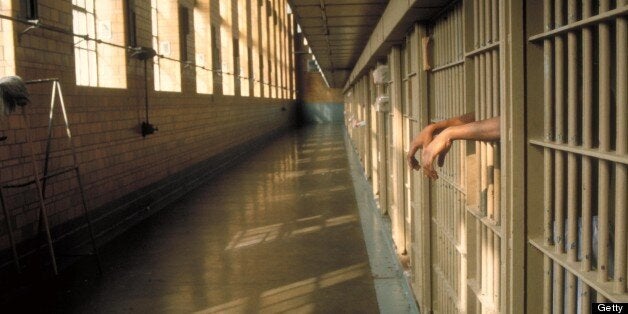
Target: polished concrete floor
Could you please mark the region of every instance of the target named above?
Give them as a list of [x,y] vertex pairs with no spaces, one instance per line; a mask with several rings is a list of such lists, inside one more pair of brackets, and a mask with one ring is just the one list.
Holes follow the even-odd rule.
[[102,313],[137,312],[142,313],[210,313],[301,312],[334,313],[341,312],[364,313],[378,312],[377,300],[361,227],[343,139],[343,127],[328,125],[301,129],[287,134],[268,144],[263,150],[251,152],[251,156],[234,168],[228,170],[107,245],[101,251],[105,272],[99,279],[88,266],[71,269],[63,282],[41,291],[41,309],[55,312]]

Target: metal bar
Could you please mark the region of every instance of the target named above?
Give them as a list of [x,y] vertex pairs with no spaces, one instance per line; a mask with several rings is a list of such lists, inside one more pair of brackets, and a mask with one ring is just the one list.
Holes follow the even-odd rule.
[[[501,258],[500,251],[501,243],[501,239],[496,233],[494,236],[494,242],[493,246],[494,250],[493,257],[494,261],[493,262],[493,281],[494,279],[493,298],[494,308],[499,310],[500,304],[500,298],[501,276],[501,264],[500,262]],[[497,2],[497,0],[492,1]]]
[[[500,147],[499,143],[491,143],[493,154],[493,190],[494,218],[498,225],[501,221],[501,196],[500,192],[501,188],[500,157]],[[499,49],[490,50],[491,59],[493,63],[493,73],[492,77],[493,81],[493,103],[491,104],[493,107],[492,113],[493,117],[500,115],[500,97],[501,99],[500,76],[501,70],[499,62]],[[500,28],[499,19],[499,0],[492,0],[492,38],[493,42],[498,44],[498,47],[501,47],[501,41],[499,37]]]
[[588,18],[584,18],[575,23],[556,28],[550,31],[546,31],[546,32],[529,37],[529,42],[534,42],[548,38],[552,38],[565,33],[569,31],[574,30],[581,29],[588,26],[592,26],[596,24],[614,20],[619,17],[624,16],[628,14],[628,6],[622,6],[612,10],[603,12],[600,10],[601,13],[595,16]]
[[497,224],[494,220],[488,218],[476,209],[477,208],[467,206],[466,208],[465,206],[466,211],[471,214],[478,220],[486,226],[492,231],[496,234],[501,235],[499,236],[503,235],[502,228],[502,226]]
[[[563,143],[565,138],[564,133],[564,93],[565,89],[564,78],[564,42],[563,38],[557,37],[555,40],[555,49],[554,98],[555,122],[554,129],[557,142]],[[554,208],[556,232],[554,236],[556,240],[555,248],[558,253],[565,253],[564,242],[565,229],[564,214],[565,205],[564,190],[565,185],[564,170],[564,153],[560,151],[555,151],[555,171],[554,175],[555,179]],[[562,5],[564,0],[555,0],[554,4],[555,24],[558,26],[564,24],[564,18],[562,10]],[[556,270],[555,276],[561,277],[565,274],[561,271]],[[562,281],[560,286],[562,290]],[[558,313],[562,313],[561,309]]]
[[38,193],[40,209],[38,213],[44,224],[46,240],[48,245],[49,253],[54,275],[58,275],[58,271],[50,229],[47,214],[47,209],[44,201],[44,197],[42,193],[42,188],[41,183],[38,178],[39,176],[39,170],[36,163],[35,156],[34,148],[30,136],[30,125],[28,117],[26,114],[25,107],[22,107],[22,114],[21,116],[26,127],[27,131],[25,132],[26,136],[26,141],[30,151],[30,155],[32,167],[33,175],[36,178],[35,181]]
[[[599,86],[599,150],[605,152],[610,150],[610,65],[610,60],[611,56],[610,49],[610,30],[608,24],[603,23],[599,25],[599,68],[598,80]],[[603,196],[598,198],[598,223],[599,227],[598,248],[598,280],[604,282],[608,280],[608,261],[609,254],[608,250],[609,240],[609,202],[608,197],[603,197],[609,194],[610,164],[603,160],[599,160],[598,195]],[[599,9],[603,13],[609,9],[609,0],[601,0]]]
[[455,57],[456,59],[460,59],[464,58],[463,35],[464,37],[464,27],[462,27],[463,20],[462,18],[463,14],[462,5],[460,5],[456,11],[456,17],[455,21],[456,23],[455,29],[457,30],[455,31],[456,37],[456,53]]
[[[481,190],[480,199],[480,211],[487,214],[487,196],[488,180],[486,171],[487,167],[487,143],[482,141],[478,141],[480,148],[480,192]],[[479,55],[480,79],[478,83],[480,84],[480,100],[479,104],[480,120],[487,119],[486,108],[486,64],[484,55]]]
[[478,35],[479,45],[485,45],[486,41],[485,40],[485,36],[484,25],[485,15],[484,8],[485,8],[484,4],[485,0],[479,0],[478,9],[479,16],[478,14],[477,16],[479,21],[478,24]]
[[[498,143],[490,143],[493,151],[493,192],[494,214],[496,222],[500,223],[501,219],[501,176],[500,149],[501,145]],[[496,50],[491,53],[493,64],[493,113],[494,118],[500,116],[500,97],[501,93],[500,86],[500,77],[499,56]]]
[[491,6],[491,0],[485,0],[484,6],[485,4],[484,11],[485,13],[483,19],[485,27],[484,29],[485,35],[485,43],[489,43],[492,42],[492,31],[491,20],[492,22],[491,13],[492,4]]
[[[475,56],[473,59],[474,87],[474,102],[475,120],[477,121],[481,120],[480,93],[480,71],[479,56]],[[480,142],[477,141],[474,143],[476,160],[475,171],[476,175],[480,174],[482,170],[481,163],[481,151]],[[476,27],[474,29],[474,35],[476,42],[476,46],[478,46],[479,36],[478,21],[479,10],[477,7],[478,0],[474,4],[474,17],[473,19]],[[479,212],[482,213],[482,203],[481,205],[482,193],[481,186],[476,183],[476,200]],[[479,245],[480,242],[475,242]]]
[[500,28],[499,19],[499,5],[500,1],[498,0],[492,0],[492,31],[492,42],[499,42],[500,38],[499,37],[499,26]]
[[93,254],[95,255],[98,269],[100,274],[102,274],[102,265],[96,242],[91,219],[89,213],[86,200],[80,172],[78,164],[78,161],[75,147],[73,143],[71,132],[63,97],[61,87],[59,82],[54,82],[57,88],[63,117],[65,123],[66,131],[72,154],[74,168],[76,172],[76,176],[81,197],[81,199],[84,211],[84,215],[88,226],[88,229],[92,246]]
[[567,307],[566,312],[570,314],[576,314],[577,308],[576,309],[577,303],[577,279],[575,275],[570,272],[565,271],[567,276],[566,303]]
[[[70,172],[74,170],[74,167],[70,167],[72,168],[61,169],[53,172],[44,176],[40,176],[39,179],[43,182],[45,182],[47,178],[48,179],[64,174]],[[17,184],[11,184],[1,186],[4,188],[16,188],[25,187],[33,184],[36,183],[36,180],[31,180],[26,182]],[[43,189],[43,185],[42,183],[42,187]]]
[[[553,113],[552,109],[553,99],[553,91],[552,89],[554,77],[553,56],[553,43],[550,39],[543,40],[544,48],[543,56],[544,76],[544,134],[547,140],[553,140]],[[544,216],[543,222],[544,226],[544,234],[543,243],[547,246],[554,245],[553,228],[553,195],[554,189],[552,179],[554,160],[554,155],[550,149],[544,148],[544,209],[543,207]],[[543,312],[547,314],[552,313],[553,295],[553,285],[554,265],[548,255],[544,255],[543,301]],[[551,0],[544,0],[544,17],[543,21],[545,30],[550,29],[552,20],[551,11]]]
[[[493,172],[494,164],[494,152],[492,143],[485,143],[486,147],[486,167],[484,171],[486,174],[487,190],[486,194],[487,214],[490,219],[494,219],[494,176]],[[493,80],[492,57],[490,53],[485,55],[486,61],[486,75],[485,77],[486,81],[485,85],[486,89],[486,96],[485,101],[483,104],[486,113],[485,118],[489,118],[493,117],[492,106],[493,108]],[[488,16],[486,20],[491,20]],[[487,8],[491,8],[488,4]],[[487,33],[491,30],[489,29]]]
[[[628,79],[628,56],[627,52],[628,30],[628,19],[624,17],[617,19],[616,26],[616,102],[616,153],[620,155],[628,155],[628,111],[627,107],[628,97],[627,93]],[[626,252],[627,214],[628,206],[626,196],[628,193],[628,166],[624,165],[616,165],[615,194],[615,246],[614,265],[615,293],[626,293],[626,277],[627,271]],[[626,5],[627,0],[620,0],[617,5]]]
[[451,11],[448,16],[444,26],[445,28],[445,36],[444,40],[446,49],[445,48],[444,54],[445,52],[447,62],[449,63],[453,61],[453,49],[452,32],[451,15]]
[[479,21],[478,23],[479,11],[478,6],[479,0],[474,0],[473,3],[473,47],[480,47],[478,32],[479,32]]
[[586,148],[570,146],[565,144],[557,144],[553,142],[549,142],[541,140],[532,139],[528,141],[530,144],[542,147],[565,152],[571,152],[609,162],[614,162],[628,165],[628,156],[622,155],[618,155],[613,152],[605,152],[595,149],[586,149]]
[[[578,89],[578,82],[577,71],[578,69],[577,34],[571,30],[568,34],[567,53],[567,76],[568,80],[567,85],[567,125],[567,140],[568,144],[573,146],[577,145],[577,121]],[[568,221],[567,226],[567,250],[568,258],[573,261],[577,260],[578,237],[577,222],[577,184],[578,180],[576,155],[572,153],[567,153],[567,217]],[[567,13],[568,17],[568,23],[576,22],[577,6],[576,0],[569,0]],[[570,290],[568,295],[575,297],[576,294],[575,279],[571,274],[568,278],[570,282],[568,286]],[[575,301],[573,303],[574,308],[570,308],[569,313],[575,312]],[[568,303],[570,307],[573,305]]]
[[539,238],[531,238],[527,242],[540,251],[549,258],[556,264],[558,264],[579,277],[581,281],[597,291],[598,295],[607,298],[612,302],[619,303],[628,303],[628,294],[622,294],[614,293],[613,289],[614,283],[607,281],[599,281],[597,278],[597,273],[591,271],[587,272],[581,271],[581,262],[570,262],[565,254],[556,253],[554,249],[543,244],[544,240]]
[[565,270],[559,263],[554,263],[553,276],[554,274],[553,281],[554,288],[553,291],[554,293],[553,298],[554,302],[553,303],[553,313],[564,313],[564,295],[565,291],[564,282],[564,274]]
[[[56,85],[59,81],[53,81],[52,88],[49,114],[48,125],[48,130],[46,144],[44,162],[44,168],[42,178],[43,178],[42,185],[42,195],[46,198],[46,192],[47,176],[49,168],[50,154],[52,138],[53,117],[53,113],[55,104],[56,92]],[[148,97],[145,98],[148,99]]]
[[482,245],[481,247],[482,239],[481,231],[482,229],[482,223],[476,219],[475,222],[475,268],[476,266],[475,273],[475,281],[476,291],[481,292],[481,284],[482,272],[483,268],[482,257]]
[[59,81],[59,79],[57,78],[47,78],[45,79],[28,80],[23,82],[27,85],[44,83],[51,82]]
[[19,260],[19,256],[17,250],[15,239],[9,212],[6,206],[4,199],[4,193],[0,187],[0,206],[2,206],[3,212],[5,217],[5,221],[8,233],[9,240],[11,247],[13,261],[16,268],[17,274],[21,273],[21,268]]
[[581,281],[582,287],[582,292],[580,296],[581,302],[580,301],[581,304],[580,313],[591,313],[591,305],[590,288],[587,284]]
[[543,278],[544,276],[543,285],[543,313],[548,314],[552,313],[552,297],[553,293],[552,286],[552,282],[551,278],[553,277],[553,263],[548,255],[544,255],[543,258],[544,263],[543,264]]
[[492,301],[493,298],[495,281],[494,274],[495,270],[494,257],[495,253],[494,238],[495,237],[493,232],[487,231],[487,236],[488,234],[486,246],[487,250],[487,271],[488,269],[487,276],[487,289],[486,293],[487,299]]
[[487,285],[489,269],[488,268],[487,258],[488,254],[487,249],[488,245],[487,244],[487,237],[488,239],[487,231],[488,231],[486,226],[482,224],[481,227],[481,241],[480,245],[481,249],[482,272],[481,281],[481,288],[482,294],[487,295]]
[[[593,115],[593,100],[592,96],[593,76],[593,41],[591,27],[585,27],[582,32],[582,116],[582,145],[584,149],[592,149]],[[582,202],[582,241],[581,245],[582,253],[582,271],[587,271],[591,270],[592,255],[592,165],[590,156],[582,155],[582,184],[581,188]],[[584,1],[582,7],[582,18],[585,19],[591,16],[591,3],[588,1]],[[587,294],[590,300],[590,294]]]
[[464,64],[465,60],[463,59],[448,63],[441,66],[436,67],[430,70],[433,73],[445,70],[456,66]]

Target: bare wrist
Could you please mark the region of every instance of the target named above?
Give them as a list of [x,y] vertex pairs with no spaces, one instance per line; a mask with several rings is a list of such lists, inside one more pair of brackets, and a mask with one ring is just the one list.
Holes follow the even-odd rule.
[[448,142],[452,142],[453,140],[457,139],[456,136],[457,127],[455,126],[453,127],[449,127],[443,130],[440,134],[443,138],[445,140]]

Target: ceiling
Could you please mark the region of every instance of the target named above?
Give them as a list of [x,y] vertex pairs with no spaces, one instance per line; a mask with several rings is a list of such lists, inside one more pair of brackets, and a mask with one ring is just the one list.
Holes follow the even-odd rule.
[[[328,84],[332,87],[339,88],[344,86],[370,38],[373,31],[388,5],[389,0],[288,0],[294,14]],[[390,45],[401,42],[407,30],[414,22],[430,20],[450,4],[453,0],[411,0],[407,2],[399,0],[391,0],[396,10],[403,6],[407,6],[401,20],[397,21],[393,31],[385,40],[385,45],[378,50],[386,50]]]
[[313,53],[330,86],[335,87],[342,87],[345,83],[379,19],[387,6],[388,0],[289,0],[291,7]]

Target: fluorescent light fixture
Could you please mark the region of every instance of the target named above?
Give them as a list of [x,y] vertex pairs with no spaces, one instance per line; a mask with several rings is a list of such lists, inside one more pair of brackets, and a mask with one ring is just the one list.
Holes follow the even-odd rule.
[[319,72],[320,72],[323,79],[327,87],[330,88],[330,86],[323,71],[319,65],[318,69],[319,67]]

